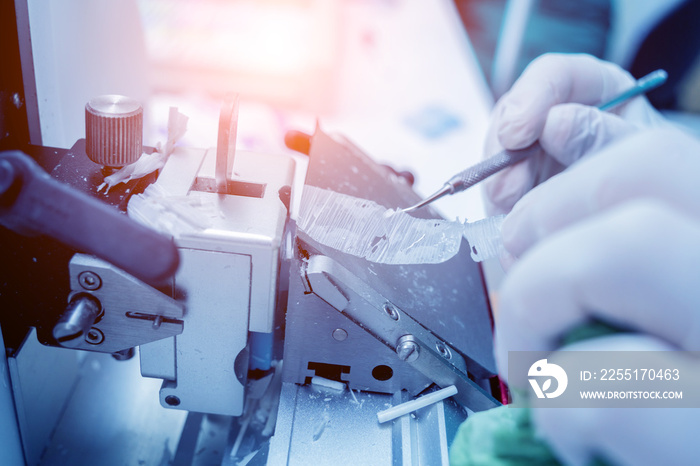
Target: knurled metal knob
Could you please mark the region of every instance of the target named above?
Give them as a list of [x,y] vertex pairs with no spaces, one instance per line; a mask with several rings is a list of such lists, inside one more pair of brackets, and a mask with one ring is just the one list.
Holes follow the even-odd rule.
[[86,138],[86,152],[89,158],[95,163],[110,167],[121,167],[135,162],[142,155],[143,121],[143,108],[137,100],[119,95],[103,95],[91,99],[85,106]]

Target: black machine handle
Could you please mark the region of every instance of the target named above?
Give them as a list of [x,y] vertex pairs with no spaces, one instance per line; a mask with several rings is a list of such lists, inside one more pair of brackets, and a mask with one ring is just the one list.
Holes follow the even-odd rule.
[[111,263],[137,278],[154,285],[161,284],[175,273],[179,264],[178,252],[173,240],[136,222],[117,210],[52,178],[30,157],[19,151],[0,152],[0,224],[24,236],[43,235],[52,237],[72,248],[98,257]]

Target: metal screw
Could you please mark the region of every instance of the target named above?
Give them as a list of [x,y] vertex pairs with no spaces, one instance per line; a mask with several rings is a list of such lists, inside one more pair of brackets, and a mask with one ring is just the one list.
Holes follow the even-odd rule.
[[104,334],[99,329],[92,327],[87,333],[85,338],[86,342],[90,344],[97,345],[101,344],[104,340]]
[[163,320],[163,316],[161,315],[157,315],[154,320],[152,324],[152,328],[155,330],[159,329],[162,324]]
[[181,401],[177,396],[171,395],[167,395],[164,400],[167,405],[171,406],[176,406],[180,405]]
[[451,359],[451,353],[449,349],[446,345],[441,342],[437,342],[439,343],[436,343],[436,348],[437,350],[440,354],[442,356],[446,359]]
[[343,341],[347,338],[348,334],[345,330],[341,328],[336,328],[332,333],[333,338],[338,341]]
[[85,271],[80,273],[78,279],[80,284],[84,289],[89,290],[98,290],[101,286],[101,280],[99,276],[95,273],[90,271]]
[[388,316],[393,320],[398,321],[399,319],[399,313],[398,309],[391,303],[387,302],[383,305],[383,309]]
[[420,352],[420,348],[418,344],[414,341],[412,335],[405,335],[400,338],[398,344],[396,348],[396,352],[399,358],[403,361],[408,362],[412,362],[418,359]]

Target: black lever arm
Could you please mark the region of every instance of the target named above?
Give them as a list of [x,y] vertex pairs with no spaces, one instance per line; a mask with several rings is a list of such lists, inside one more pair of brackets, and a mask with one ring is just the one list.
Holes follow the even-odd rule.
[[179,264],[178,250],[172,240],[134,221],[113,208],[52,178],[28,156],[18,151],[0,152],[0,224],[25,236],[44,235],[54,238],[74,249],[94,255],[111,263],[137,278],[151,284],[159,284],[173,275]]

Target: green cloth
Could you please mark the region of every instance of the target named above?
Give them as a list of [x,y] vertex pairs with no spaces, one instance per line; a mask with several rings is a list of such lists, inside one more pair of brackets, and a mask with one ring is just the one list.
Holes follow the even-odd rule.
[[504,466],[560,465],[547,445],[535,437],[528,408],[513,408],[506,406],[501,406],[490,410],[472,414],[459,428],[450,450],[450,466],[475,465]]
[[[531,413],[528,407],[518,408],[502,406],[470,415],[460,427],[450,448],[450,466],[505,466],[556,465],[560,464],[549,447],[543,440],[536,437],[531,420]],[[589,339],[619,333],[618,329],[600,321],[595,321],[572,330],[562,341],[562,346]],[[525,392],[512,392],[513,396],[519,399],[527,399]],[[595,459],[594,464],[601,465],[606,463]]]
[[585,340],[616,334],[622,332],[619,328],[598,320],[596,320],[584,325],[578,326],[569,332],[562,340],[561,345],[562,347]]

